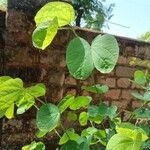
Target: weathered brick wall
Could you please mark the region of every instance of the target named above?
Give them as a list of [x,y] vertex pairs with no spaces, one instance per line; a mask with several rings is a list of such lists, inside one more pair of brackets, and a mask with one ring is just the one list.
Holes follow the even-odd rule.
[[[33,16],[37,10],[41,6],[49,0],[42,1],[38,0],[35,4],[35,0],[10,0],[9,3],[7,19],[7,25],[4,33],[5,26],[4,25],[5,20],[1,21],[0,19],[0,75],[9,75],[15,77],[19,77],[23,79],[26,84],[33,84],[37,82],[44,82],[48,88],[47,93],[47,100],[55,103],[65,95],[69,93],[76,95],[88,95],[89,93],[80,90],[81,85],[94,84],[91,78],[85,81],[76,80],[71,77],[66,67],[65,58],[66,46],[68,42],[72,37],[72,34],[68,31],[59,32],[57,36],[51,46],[47,48],[47,50],[42,52],[36,49],[32,46],[32,42],[31,37],[32,32],[35,27],[33,20]],[[106,102],[117,104],[121,110],[125,109],[132,109],[140,105],[132,98],[131,93],[134,89],[139,89],[139,87],[135,87],[129,80],[132,76],[134,71],[140,67],[129,66],[129,62],[131,57],[137,57],[140,59],[150,60],[150,44],[136,41],[131,39],[116,37],[118,41],[120,48],[120,56],[117,65],[112,73],[105,75],[98,72],[94,70],[94,77],[97,83],[106,83],[110,87],[110,91],[104,97]],[[22,145],[25,144],[35,137],[34,135],[36,130],[35,125],[35,110],[34,108],[27,113],[23,115],[17,116],[14,120],[1,119],[2,123],[0,125],[0,136],[1,146],[0,150],[19,150]],[[101,33],[87,30],[79,29],[76,31],[84,38],[91,42],[94,37]],[[49,140],[48,143],[53,143],[54,140]],[[49,145],[49,149],[56,149],[51,147],[53,145]],[[96,100],[96,95],[92,95]],[[5,43],[2,38],[5,37]],[[3,30],[3,36],[1,35]],[[4,49],[4,43],[6,44]]]

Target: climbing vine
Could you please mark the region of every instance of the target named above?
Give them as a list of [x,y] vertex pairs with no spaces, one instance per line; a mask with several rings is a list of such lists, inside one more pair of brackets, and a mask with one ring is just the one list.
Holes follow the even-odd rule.
[[[149,137],[150,133],[148,124],[150,115],[149,105],[150,99],[150,85],[149,87],[150,77],[148,71],[145,72],[140,70],[134,73],[134,79],[132,82],[142,87],[145,91],[144,95],[137,92],[131,93],[134,97],[143,102],[142,106],[132,112],[127,112],[127,118],[124,122],[120,117],[117,107],[113,105],[110,106],[100,99],[98,105],[93,105],[93,98],[89,96],[79,96],[67,95],[55,105],[51,103],[44,102],[41,97],[46,95],[46,88],[44,84],[40,83],[33,86],[27,87],[23,85],[23,81],[19,78],[12,78],[8,76],[4,76],[0,77],[0,118],[5,117],[12,119],[15,114],[20,115],[24,113],[33,106],[37,108],[36,120],[37,132],[36,134],[37,138],[43,138],[46,134],[51,132],[59,137],[59,141],[56,141],[59,150],[99,150],[97,149],[105,150],[141,150],[139,149],[148,150],[150,147]],[[119,54],[119,48],[116,39],[110,35],[99,35],[92,41],[91,45],[84,39],[77,34],[71,25],[75,18],[75,13],[73,8],[70,4],[62,2],[50,2],[41,8],[37,13],[35,17],[36,27],[32,35],[33,45],[40,50],[45,50],[51,43],[59,30],[66,29],[71,30],[74,34],[75,37],[68,43],[66,54],[66,61],[68,69],[71,75],[76,79],[84,80],[91,76],[94,69],[96,69],[102,73],[110,73],[114,68],[117,62]],[[84,86],[80,89],[100,95],[106,93],[109,89],[107,85],[94,84],[91,86]],[[34,141],[30,144],[22,147],[22,150],[45,150],[46,148],[43,142],[38,141]],[[77,132],[72,126],[66,128],[64,122],[63,117],[70,122],[73,122],[83,130],[81,132]],[[37,104],[37,101],[41,103],[40,108]],[[15,113],[14,107],[18,107]]]

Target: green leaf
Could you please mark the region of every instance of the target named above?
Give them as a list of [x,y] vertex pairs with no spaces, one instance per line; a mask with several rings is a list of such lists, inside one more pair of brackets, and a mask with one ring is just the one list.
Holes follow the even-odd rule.
[[105,103],[101,103],[99,106],[99,115],[103,117],[107,117],[107,116],[111,118],[109,119],[113,119],[113,117],[115,117],[117,109],[117,107],[112,105],[113,106],[108,107]]
[[10,77],[4,76],[2,77],[0,77],[0,118],[6,115],[7,118],[12,118],[13,116],[14,109],[14,105],[16,104],[18,108],[17,111],[18,114],[22,114],[23,113],[31,107],[35,102],[35,98],[45,95],[46,89],[45,91],[45,86],[42,84],[37,84],[37,85],[26,88],[23,87],[23,82],[21,79],[17,78],[14,79]]
[[45,150],[45,145],[41,142],[37,142],[37,144],[34,140],[32,143],[23,147],[22,146],[22,150]]
[[81,112],[79,116],[79,122],[81,126],[83,126],[87,125],[88,117],[88,116],[87,112]]
[[132,92],[132,96],[133,96],[139,100],[146,101],[144,102],[149,102],[150,100],[150,91],[148,91],[144,93],[144,95],[139,94],[141,93],[136,92]]
[[63,145],[60,149],[61,150],[89,150],[89,147],[87,143],[86,142],[82,142],[81,144],[76,143],[78,142],[72,141],[71,140],[69,141]]
[[88,109],[88,113],[90,117],[94,117],[98,116],[99,112],[99,110],[98,106],[89,106]]
[[57,127],[60,120],[60,113],[58,107],[54,105],[49,103],[50,104],[46,104],[42,106],[41,107],[38,111],[37,113],[36,120],[37,126],[40,131],[45,132],[49,132],[56,128]]
[[77,114],[75,112],[69,111],[67,115],[67,120],[70,121],[76,121],[77,119]]
[[101,94],[108,92],[109,89],[107,85],[103,85],[97,84],[98,85],[90,86],[82,86],[82,89],[87,91],[90,92],[94,93]]
[[43,132],[39,130],[36,132],[36,136],[37,138],[41,138],[46,135],[47,132]]
[[109,35],[102,35],[104,36],[99,35],[93,40],[91,48],[93,61],[94,63],[95,68],[102,73],[110,73],[114,68],[117,62],[119,55],[119,49],[118,44],[116,40],[113,36]]
[[36,84],[35,86],[33,86],[26,88],[26,92],[33,96],[33,97],[37,98],[41,96],[44,96],[46,93],[46,88],[44,84],[40,83]]
[[149,118],[150,116],[150,110],[146,108],[139,108],[135,110],[134,110],[133,114],[135,115],[135,118]]
[[146,78],[145,73],[143,71],[137,70],[139,71],[135,71],[134,76],[134,80],[137,84],[144,85],[145,85],[147,81]]
[[75,13],[73,8],[70,4],[62,2],[51,2],[49,3],[48,3],[41,8],[37,13],[35,17],[35,18],[36,25],[38,25],[42,23],[47,22],[53,20],[56,16],[58,20],[58,23],[59,27],[64,26],[71,23],[73,20],[74,22],[75,17]]
[[59,102],[58,107],[60,111],[60,113],[62,113],[70,106],[74,99],[74,96],[68,95],[65,97]]
[[5,114],[5,115],[8,119],[12,119],[14,116],[14,103],[12,104],[11,105],[7,110]]
[[75,78],[78,79],[84,80],[88,78],[91,75],[94,68],[92,59],[91,58],[91,53],[90,46],[88,42],[82,38],[78,37],[77,37],[70,41],[70,42],[67,48],[66,57],[67,66],[71,75]]
[[8,118],[12,118],[13,116],[13,106],[16,100],[17,101],[19,99],[20,95],[20,93],[22,93],[24,89],[23,86],[23,81],[18,78],[14,79],[9,79],[4,81],[6,82],[1,83],[0,88],[1,86],[0,91],[0,113],[1,111],[0,117],[3,117],[4,113]]
[[79,141],[77,140],[81,137],[76,133],[73,131],[75,130],[69,129],[66,131],[67,132],[63,134],[63,135],[59,141],[59,145],[62,145],[69,141],[69,140],[74,141]]
[[13,78],[9,77],[10,76],[3,76],[1,77],[0,78],[0,85],[6,81]]
[[90,103],[92,99],[91,97],[87,96],[79,96],[75,98],[73,102],[72,104],[71,102],[70,109],[73,110],[77,110],[83,107],[87,107]]
[[121,134],[127,137],[129,137],[133,139],[135,139],[138,133],[139,134],[140,132],[141,136],[141,141],[144,141],[148,139],[148,137],[144,130],[142,128],[134,126],[133,124],[129,123],[123,123],[119,125],[116,129],[117,133]]
[[129,137],[127,137],[121,134],[115,134],[109,141],[107,145],[106,150],[140,150],[140,148],[142,143],[141,139],[141,135],[142,134],[138,133],[135,139],[133,139]]
[[58,23],[57,18],[54,18],[52,21],[46,22],[43,23],[38,26],[37,27],[34,31],[32,35],[32,37],[33,45],[37,48],[44,50],[47,46],[49,46],[52,41],[57,33],[58,27]]

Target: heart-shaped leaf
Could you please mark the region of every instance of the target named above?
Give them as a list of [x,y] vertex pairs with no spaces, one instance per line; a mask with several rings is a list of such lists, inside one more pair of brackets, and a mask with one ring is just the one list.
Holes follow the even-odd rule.
[[57,18],[54,18],[54,19],[48,22],[45,22],[41,24],[38,26],[37,27],[34,31],[32,35],[32,37],[33,45],[37,48],[44,50],[47,46],[49,46],[52,41],[57,33],[58,27],[58,23]]
[[109,141],[107,145],[106,150],[140,150],[140,149],[142,142],[141,138],[142,138],[140,133],[138,133],[135,139],[133,139],[129,137],[125,136],[121,134],[116,134],[113,136],[112,137]]
[[135,71],[134,76],[134,80],[137,84],[144,85],[145,85],[145,84],[147,81],[145,73],[143,71],[137,70],[139,71]]
[[107,85],[103,85],[97,84],[98,85],[90,86],[82,86],[82,89],[87,91],[90,92],[94,93],[101,94],[108,92],[109,89]]
[[37,13],[35,17],[35,21],[37,26],[45,22],[47,22],[51,21],[56,17],[58,20],[58,25],[59,27],[64,26],[71,23],[73,20],[74,22],[75,17],[75,13],[73,8],[72,5],[68,4],[69,3],[59,2],[51,2],[49,3],[48,3],[41,8]]
[[94,68],[93,63],[91,56],[91,52],[89,43],[85,40],[83,38],[77,37],[70,41],[70,42],[67,49],[66,56],[66,60],[68,68],[70,73],[74,78],[83,80],[88,78],[91,74]]
[[38,111],[37,114],[36,121],[38,129],[43,132],[49,132],[56,128],[58,126],[60,119],[60,113],[58,107],[50,103],[46,104],[42,106],[41,107]]
[[73,102],[72,104],[71,102],[70,109],[73,110],[77,110],[83,107],[87,107],[90,103],[92,99],[91,97],[87,96],[79,96],[75,98]]
[[102,73],[110,73],[114,68],[117,62],[119,55],[119,49],[118,44],[116,40],[113,36],[109,35],[102,35],[104,36],[98,35],[93,41],[91,46],[92,56],[95,68]]

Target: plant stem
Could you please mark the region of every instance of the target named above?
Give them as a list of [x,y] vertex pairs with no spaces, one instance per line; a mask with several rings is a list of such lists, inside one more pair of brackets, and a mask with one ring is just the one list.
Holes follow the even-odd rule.
[[45,105],[46,103],[41,100],[38,98],[36,98],[39,102]]
[[70,140],[70,137],[66,131],[63,125],[61,123],[61,127],[64,133],[66,133],[66,134]]
[[57,134],[60,139],[61,137],[57,130],[55,128],[54,130],[56,134]]
[[34,107],[38,110],[39,110],[38,106],[35,104],[34,103]]

